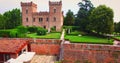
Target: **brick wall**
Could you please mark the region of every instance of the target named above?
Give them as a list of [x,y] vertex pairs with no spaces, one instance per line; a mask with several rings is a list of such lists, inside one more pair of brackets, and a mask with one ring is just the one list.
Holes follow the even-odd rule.
[[64,56],[63,61],[65,63],[120,63],[120,46],[105,45],[101,45],[89,44],[64,44],[64,48],[63,51],[64,49],[63,58]]
[[61,40],[47,39],[37,39],[33,41],[36,41],[34,42],[30,42],[31,51],[36,52],[38,54],[51,55],[58,55],[60,51],[60,46]]

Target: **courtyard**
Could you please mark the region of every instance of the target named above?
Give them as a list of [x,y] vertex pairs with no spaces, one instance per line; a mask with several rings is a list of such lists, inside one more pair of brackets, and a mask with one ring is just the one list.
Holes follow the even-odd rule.
[[35,55],[31,61],[30,63],[55,63],[56,59],[56,56],[52,56],[44,55]]

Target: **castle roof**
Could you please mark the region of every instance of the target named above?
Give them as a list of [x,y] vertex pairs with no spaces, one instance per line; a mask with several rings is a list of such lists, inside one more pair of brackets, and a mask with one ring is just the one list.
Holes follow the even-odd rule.
[[49,12],[34,12],[33,15],[49,15]]
[[12,39],[0,39],[0,53],[18,53],[26,44],[27,46],[27,42],[22,40]]

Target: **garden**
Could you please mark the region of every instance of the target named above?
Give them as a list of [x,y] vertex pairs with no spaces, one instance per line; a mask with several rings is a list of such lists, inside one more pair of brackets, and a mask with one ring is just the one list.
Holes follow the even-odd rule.
[[46,29],[39,27],[29,27],[19,26],[13,29],[1,30],[0,31],[0,37],[4,37],[15,38],[41,38],[44,39],[42,38],[47,39],[59,39],[61,35],[61,33],[59,32],[52,32],[48,33]]

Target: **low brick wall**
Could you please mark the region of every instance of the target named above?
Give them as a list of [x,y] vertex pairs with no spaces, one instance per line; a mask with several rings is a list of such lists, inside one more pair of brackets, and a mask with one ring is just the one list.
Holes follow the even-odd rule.
[[38,54],[51,55],[58,55],[60,52],[60,46],[61,40],[47,39],[37,39],[35,40],[33,41],[35,42],[30,42],[31,51],[36,52]]
[[[25,38],[0,38],[0,40],[4,40],[2,39],[7,40],[19,40],[28,42],[28,51],[36,52],[36,54],[50,55],[58,55],[60,52],[60,48],[61,40],[57,39],[39,39]],[[14,44],[13,43],[13,45],[14,45]]]
[[63,47],[64,47],[63,50],[64,51],[63,56],[63,63],[120,63],[120,46],[105,45],[101,45],[89,44],[64,44]]

